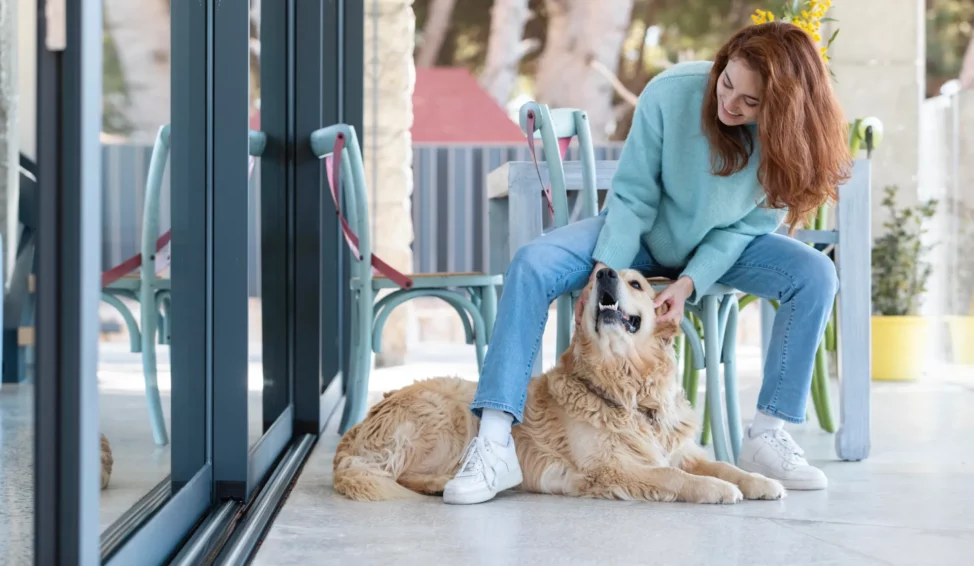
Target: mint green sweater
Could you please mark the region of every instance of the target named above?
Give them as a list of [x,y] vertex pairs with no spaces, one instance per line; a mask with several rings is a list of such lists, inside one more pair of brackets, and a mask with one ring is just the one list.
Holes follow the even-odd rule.
[[754,237],[776,231],[786,211],[759,207],[767,199],[757,176],[759,150],[755,126],[751,124],[756,146],[744,169],[728,177],[717,177],[710,172],[710,144],[701,131],[701,109],[707,86],[711,62],[679,63],[654,77],[640,95],[631,129],[622,151],[606,206],[607,216],[593,254],[594,259],[616,269],[630,268],[641,244],[646,246],[656,263],[669,268],[679,269],[693,281],[695,290],[689,301],[697,303],[700,293],[711,287],[734,263]]

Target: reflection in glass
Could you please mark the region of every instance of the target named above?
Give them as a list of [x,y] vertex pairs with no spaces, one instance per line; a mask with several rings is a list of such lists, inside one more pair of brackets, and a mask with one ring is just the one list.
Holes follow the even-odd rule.
[[[265,377],[263,367],[263,310],[261,276],[261,183],[259,157],[251,156],[249,161],[250,173],[248,188],[248,318],[249,329],[248,338],[248,433],[249,445],[253,446],[264,433],[264,412],[263,393],[265,386]],[[249,31],[250,36],[249,55],[250,86],[249,93],[249,129],[260,130],[260,0],[250,0],[251,5]],[[270,415],[272,421],[278,415]]]
[[102,300],[100,304],[99,398],[103,464],[111,465],[111,477],[104,476],[101,504],[101,529],[105,530],[171,473],[171,384],[169,335],[170,289],[170,105],[170,28],[169,3],[162,0],[104,0],[102,163]]

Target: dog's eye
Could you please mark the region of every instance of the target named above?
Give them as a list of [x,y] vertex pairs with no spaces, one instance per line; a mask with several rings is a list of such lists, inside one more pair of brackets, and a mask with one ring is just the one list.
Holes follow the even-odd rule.
[[635,289],[638,290],[642,290],[642,287],[639,281],[634,280],[629,282],[630,286]]

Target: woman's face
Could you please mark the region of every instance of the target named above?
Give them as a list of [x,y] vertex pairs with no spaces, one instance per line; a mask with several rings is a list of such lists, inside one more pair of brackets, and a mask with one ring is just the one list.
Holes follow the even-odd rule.
[[718,103],[718,119],[727,126],[737,126],[752,123],[757,121],[761,103],[761,94],[764,88],[763,79],[757,72],[753,70],[743,61],[736,59],[730,59],[724,70],[718,78],[716,92]]

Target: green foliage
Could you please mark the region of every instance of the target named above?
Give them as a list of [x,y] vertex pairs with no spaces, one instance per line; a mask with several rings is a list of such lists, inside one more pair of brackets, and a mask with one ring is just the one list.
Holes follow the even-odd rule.
[[926,0],[926,54],[927,96],[936,96],[943,82],[958,77],[966,48],[974,32],[974,0]]
[[111,134],[126,135],[132,132],[132,125],[125,116],[125,108],[128,103],[128,97],[125,87],[124,77],[118,57],[115,44],[110,34],[107,30],[103,34],[103,71],[102,78],[103,82],[102,109],[102,131]]
[[889,214],[889,219],[884,225],[886,233],[875,241],[872,251],[871,263],[872,269],[872,302],[874,314],[885,316],[916,315],[921,297],[926,291],[926,285],[932,272],[932,266],[922,258],[933,248],[923,243],[922,239],[927,232],[925,223],[934,216],[938,202],[933,199],[915,206],[901,209],[896,208],[897,186],[887,186],[882,204]]

